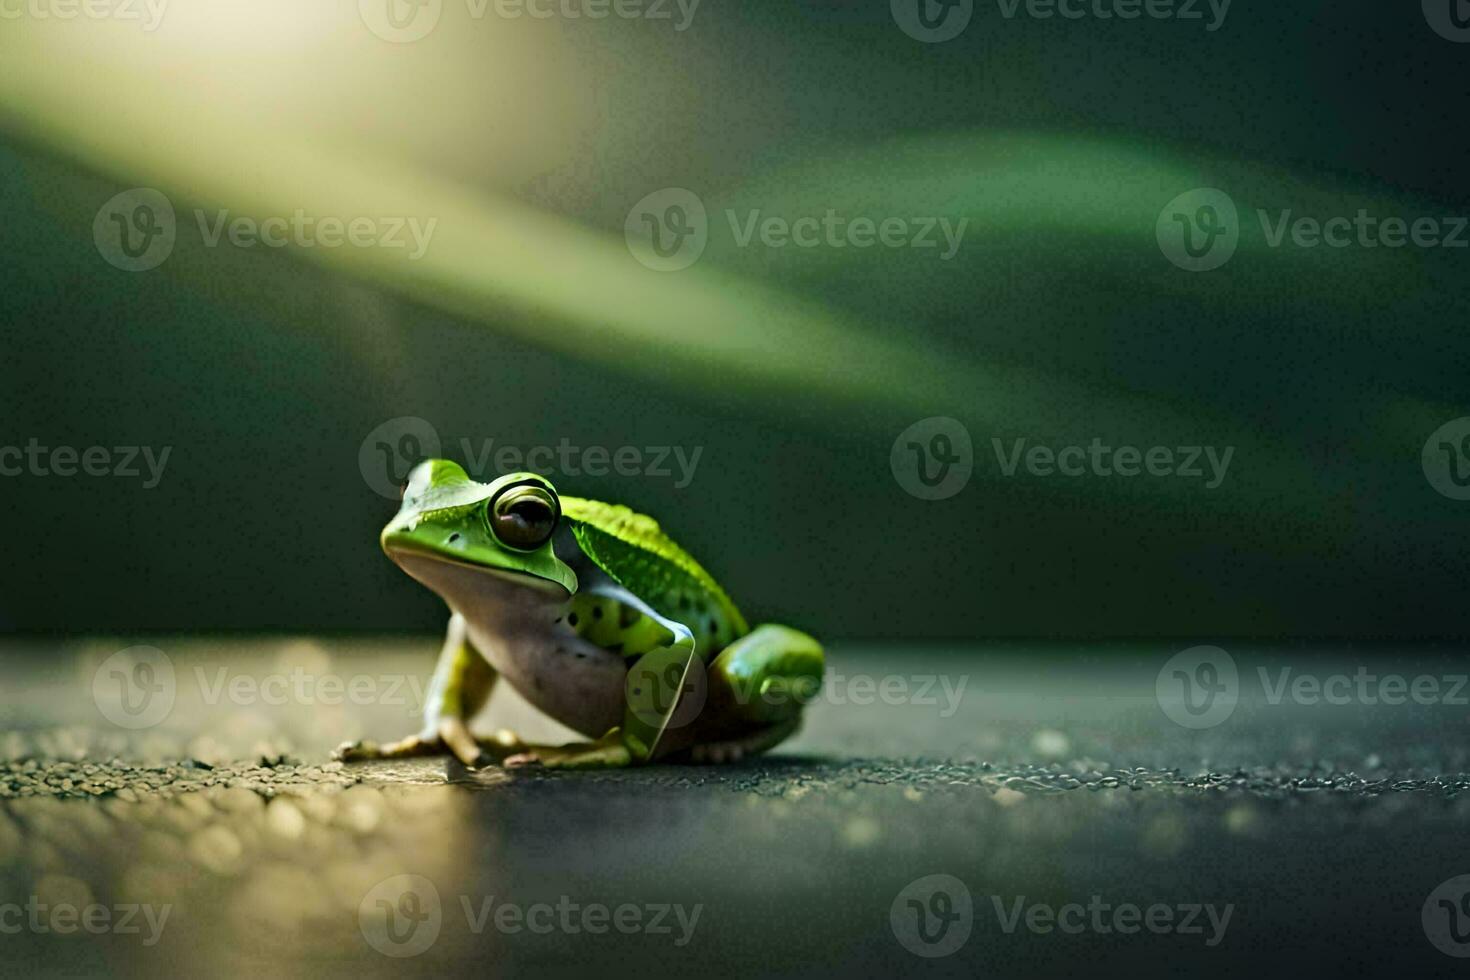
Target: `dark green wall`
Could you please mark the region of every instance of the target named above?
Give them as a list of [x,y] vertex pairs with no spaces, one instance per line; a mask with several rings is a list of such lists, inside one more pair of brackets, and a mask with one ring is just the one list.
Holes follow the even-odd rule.
[[[151,491],[126,478],[0,478],[7,528],[0,572],[0,629],[25,630],[432,628],[437,606],[377,553],[375,533],[392,508],[358,474],[359,444],[383,420],[410,414],[431,421],[448,447],[493,437],[498,444],[704,447],[691,485],[644,477],[561,479],[568,492],[623,501],[654,514],[723,580],[754,619],[780,618],[835,636],[1466,635],[1469,505],[1433,493],[1419,468],[1420,447],[1437,424],[1470,413],[1470,249],[1284,259],[1271,255],[1193,280],[1162,262],[1144,214],[1139,238],[1120,243],[1034,229],[995,230],[970,212],[974,247],[948,266],[905,254],[889,264],[749,253],[710,256],[731,270],[904,326],[906,340],[1156,403],[1198,424],[1198,443],[1219,441],[1219,419],[1277,449],[1271,460],[1240,455],[1225,486],[995,478],[989,439],[1148,441],[1093,424],[1089,403],[1070,404],[1067,432],[992,431],[967,418],[983,474],[946,502],[915,501],[889,475],[890,441],[918,416],[857,408],[848,426],[800,401],[757,404],[712,390],[660,387],[497,336],[275,252],[204,248],[186,235],[164,269],[132,276],[100,262],[90,234],[97,207],[122,188],[29,147],[0,142],[0,444],[173,446],[163,482]],[[1010,131],[1168,155],[1205,180],[1251,174],[1249,206],[1301,208],[1328,195],[1389,201],[1405,215],[1468,215],[1470,47],[1435,37],[1415,4],[1235,2],[1221,31],[1176,23],[1007,22],[983,4],[965,35],[944,45],[919,45],[895,30],[884,3],[705,4],[688,34],[623,29],[615,38],[576,35],[599,83],[597,127],[566,138],[575,153],[521,188],[522,197],[616,234],[631,203],[653,188],[681,184],[720,199],[777,187],[790,169],[905,142]],[[1352,296],[1326,286],[1354,262],[1371,273]]]

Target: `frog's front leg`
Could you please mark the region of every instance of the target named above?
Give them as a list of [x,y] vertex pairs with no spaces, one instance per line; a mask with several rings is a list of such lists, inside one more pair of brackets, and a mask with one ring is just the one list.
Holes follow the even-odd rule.
[[498,757],[524,749],[512,733],[502,732],[492,739],[478,740],[470,731],[469,722],[488,700],[498,676],[482,655],[468,642],[465,619],[457,613],[450,618],[443,647],[426,696],[424,729],[417,734],[383,745],[363,740],[343,744],[333,755],[344,762],[451,754],[472,769],[488,764]]

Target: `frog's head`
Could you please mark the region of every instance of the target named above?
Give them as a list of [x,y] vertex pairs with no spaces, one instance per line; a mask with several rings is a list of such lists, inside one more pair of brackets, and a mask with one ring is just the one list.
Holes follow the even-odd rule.
[[576,575],[554,553],[552,540],[561,516],[559,498],[549,481],[533,473],[513,473],[486,484],[472,480],[461,466],[449,460],[431,459],[418,464],[409,475],[400,509],[379,535],[383,550],[410,574],[456,606],[488,591],[505,594],[509,584],[515,592],[562,600],[577,589]]

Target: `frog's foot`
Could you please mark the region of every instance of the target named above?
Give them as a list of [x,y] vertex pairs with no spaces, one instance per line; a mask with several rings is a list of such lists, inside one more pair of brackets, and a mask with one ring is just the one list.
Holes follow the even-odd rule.
[[746,757],[762,753],[774,747],[794,734],[800,726],[800,716],[763,728],[737,738],[693,745],[688,751],[688,761],[697,764],[719,764],[736,762]]
[[334,759],[345,762],[400,759],[444,755],[452,755],[468,768],[482,768],[524,751],[528,748],[512,731],[501,729],[489,738],[476,738],[462,719],[444,719],[439,722],[434,730],[384,744],[363,740],[345,743],[332,754]]
[[622,768],[632,765],[632,756],[617,729],[595,742],[575,743],[559,746],[525,746],[525,751],[505,759],[504,766],[515,767],[539,764],[551,768],[579,769]]

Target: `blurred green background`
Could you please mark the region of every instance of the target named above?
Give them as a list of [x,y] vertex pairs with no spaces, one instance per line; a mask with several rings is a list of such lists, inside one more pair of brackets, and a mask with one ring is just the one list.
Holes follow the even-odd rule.
[[[433,35],[401,45],[373,36],[352,0],[173,0],[159,27],[25,18],[0,23],[0,220],[1,445],[173,447],[162,480],[24,475],[0,479],[9,528],[0,575],[0,628],[10,631],[434,629],[440,607],[377,552],[375,533],[393,509],[358,468],[363,441],[388,420],[411,415],[430,422],[451,457],[462,445],[699,448],[694,477],[550,475],[565,492],[620,501],[654,515],[724,581],[748,614],[843,638],[1465,636],[1470,504],[1435,492],[1419,463],[1429,433],[1470,411],[1470,250],[1269,247],[1254,214],[1438,216],[1468,215],[1470,47],[1437,36],[1417,3],[1236,4],[1215,32],[1199,21],[1005,18],[995,4],[977,4],[969,28],[947,43],[921,43],[897,28],[887,2],[702,2],[685,31],[669,20],[470,17],[452,2]],[[206,245],[193,209],[248,215],[419,214],[439,222],[427,257]],[[1227,480],[1002,477],[990,441],[1085,445],[1096,436],[1111,444],[1236,447]],[[947,262],[934,249],[738,247],[725,211],[969,219],[961,249]],[[1241,210],[1241,247],[1223,268],[1190,274],[1161,255],[1154,224],[1169,200],[1197,186],[1224,189]],[[630,255],[623,224],[635,202],[669,186],[691,189],[709,210],[709,246],[690,270],[656,273]],[[134,274],[102,260],[93,221],[112,196],[138,185],[164,191],[180,216],[175,250],[159,268]],[[916,500],[889,470],[894,438],[916,420],[956,417],[975,440],[974,479],[945,501]]]

